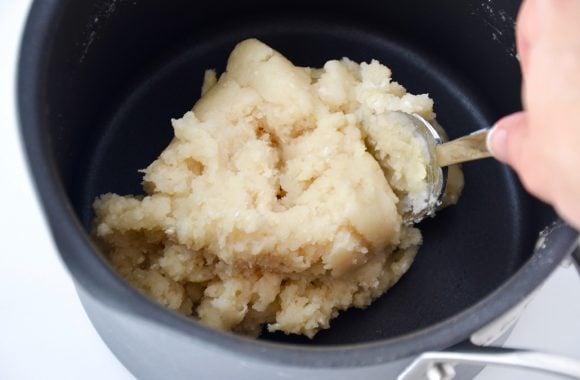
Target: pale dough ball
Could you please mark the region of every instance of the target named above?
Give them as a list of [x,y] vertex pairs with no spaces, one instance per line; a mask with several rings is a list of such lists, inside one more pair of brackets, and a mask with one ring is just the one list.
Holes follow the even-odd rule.
[[408,196],[420,204],[426,196],[425,167],[428,157],[424,144],[414,136],[410,124],[396,111],[415,112],[433,119],[433,101],[426,95],[412,95],[391,79],[391,71],[376,61],[359,64],[346,59],[327,62],[322,69],[298,68],[276,51],[256,40],[247,40],[239,44],[230,55],[225,74],[206,71],[201,100],[180,119],[172,121],[175,138],[144,172],[143,184],[147,195],[139,197],[105,194],[95,200],[95,236],[118,272],[142,291],[169,308],[198,318],[201,322],[215,328],[256,335],[265,323],[269,330],[313,336],[318,330],[329,327],[330,320],[349,307],[365,307],[392,286],[408,269],[422,240],[418,229],[403,224],[401,196]]

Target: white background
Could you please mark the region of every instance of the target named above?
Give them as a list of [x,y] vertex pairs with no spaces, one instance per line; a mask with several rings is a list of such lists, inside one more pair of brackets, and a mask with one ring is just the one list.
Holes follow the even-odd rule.
[[[59,258],[46,227],[26,169],[18,133],[14,97],[17,50],[29,0],[0,0],[0,212],[0,240],[2,244],[0,256],[0,380],[42,379],[105,379],[116,380],[133,378],[108,350],[94,330],[81,307],[69,277]],[[580,279],[572,268],[561,268],[555,273],[525,312],[507,345],[547,350],[571,355],[580,359]],[[478,380],[527,379],[553,379],[547,376],[490,367],[479,376]]]

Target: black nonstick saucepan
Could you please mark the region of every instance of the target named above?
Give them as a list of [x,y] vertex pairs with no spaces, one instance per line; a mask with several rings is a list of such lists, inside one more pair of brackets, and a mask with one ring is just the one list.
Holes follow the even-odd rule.
[[[552,227],[536,247],[537,234],[556,219],[552,209],[526,194],[511,169],[491,159],[465,164],[465,191],[458,205],[442,211],[436,219],[421,222],[425,242],[412,268],[393,289],[366,309],[345,311],[313,339],[269,333],[256,340],[210,330],[193,321],[171,313],[138,293],[114,273],[90,240],[91,203],[96,195],[107,192],[124,194],[141,192],[139,169],[147,166],[173,137],[168,119],[181,116],[198,98],[205,68],[223,69],[229,52],[241,40],[256,36],[302,66],[320,66],[327,60],[346,56],[358,62],[377,59],[391,67],[395,78],[416,93],[428,92],[435,101],[438,119],[452,138],[489,125],[496,119],[520,108],[520,77],[513,32],[519,1],[337,0],[250,1],[138,0],[36,0],[32,6],[22,43],[18,77],[18,95],[22,134],[38,192],[63,259],[70,270],[87,313],[106,343],[133,374],[142,379],[366,378],[395,379],[410,362],[426,351],[405,378],[424,378],[426,369],[437,375],[450,375],[453,363],[511,358],[528,367],[540,366],[532,353],[475,347],[470,339],[486,325],[490,344],[505,338],[501,316],[521,303],[574,248],[578,233],[560,223]],[[580,372],[577,363],[559,358],[549,362],[553,370],[573,376]]]

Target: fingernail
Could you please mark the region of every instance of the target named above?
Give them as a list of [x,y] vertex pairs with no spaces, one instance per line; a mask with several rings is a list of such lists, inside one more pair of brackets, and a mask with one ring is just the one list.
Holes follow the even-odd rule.
[[505,162],[507,158],[507,131],[503,128],[494,125],[487,136],[486,141],[487,148],[494,157],[500,161]]

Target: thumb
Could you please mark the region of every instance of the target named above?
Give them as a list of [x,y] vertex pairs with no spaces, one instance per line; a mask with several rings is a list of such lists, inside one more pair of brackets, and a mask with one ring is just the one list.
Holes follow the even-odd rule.
[[523,141],[522,136],[527,127],[526,113],[522,112],[517,112],[501,119],[493,126],[487,137],[487,145],[488,149],[496,159],[512,166],[514,166],[521,150],[520,148]]

